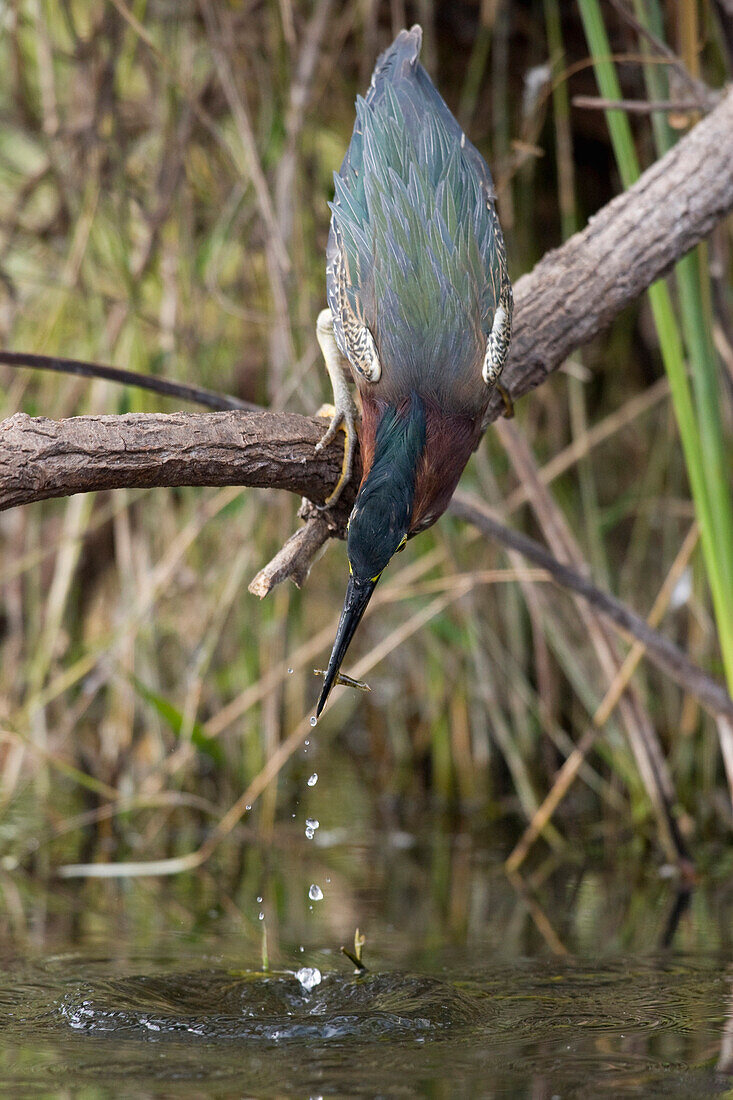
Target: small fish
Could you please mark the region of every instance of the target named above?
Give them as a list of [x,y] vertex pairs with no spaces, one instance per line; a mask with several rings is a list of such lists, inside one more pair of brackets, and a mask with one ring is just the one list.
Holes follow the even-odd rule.
[[[341,685],[354,688],[361,691],[370,692],[371,688],[366,682],[355,679],[339,672],[334,682]],[[319,676],[326,677],[327,670],[318,669],[314,669],[314,673]]]

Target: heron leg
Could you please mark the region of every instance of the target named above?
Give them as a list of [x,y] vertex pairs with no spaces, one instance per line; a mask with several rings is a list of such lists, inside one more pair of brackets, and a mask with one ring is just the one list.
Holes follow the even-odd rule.
[[315,450],[320,451],[334,439],[339,430],[343,430],[345,435],[343,464],[340,477],[334,489],[325,502],[324,507],[329,507],[335,504],[351,476],[357,436],[356,432],[357,410],[349,385],[352,378],[348,363],[344,358],[335,340],[331,310],[327,308],[319,313],[316,326],[317,338],[323,354],[333,391],[334,403],[332,407],[330,425],[317,445]]
[[507,286],[495,311],[491,330],[488,335],[485,355],[482,370],[482,376],[485,383],[490,387],[496,385],[503,370],[508,354],[512,330],[513,299],[510,287]]

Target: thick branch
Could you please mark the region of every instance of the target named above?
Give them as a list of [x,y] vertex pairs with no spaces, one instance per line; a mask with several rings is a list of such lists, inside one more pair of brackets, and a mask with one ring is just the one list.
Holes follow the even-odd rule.
[[[733,91],[728,91],[716,108],[629,189],[601,210],[582,232],[548,255],[515,285],[515,331],[504,383],[515,399],[543,382],[580,344],[588,341],[708,233],[733,207]],[[0,426],[0,509],[49,497],[103,488],[179,485],[237,484],[287,489],[321,502],[338,477],[340,441],[320,456],[314,449],[324,422],[279,414],[231,414],[194,414],[81,417],[59,422],[17,415]],[[492,399],[490,419],[501,414],[504,405],[498,396]]]
[[[577,347],[589,341],[696,244],[700,242],[733,207],[733,91],[731,87],[714,110],[639,178],[636,184],[603,207],[582,230],[556,250],[547,253],[529,274],[521,278],[515,286],[515,323],[509,362],[502,380],[515,399],[542,383]],[[504,411],[498,394],[492,402],[492,420]]]
[[322,504],[339,476],[343,447],[339,438],[321,453],[314,450],[326,427],[325,420],[290,414],[225,412],[209,414],[137,414],[75,417],[60,421],[18,413],[0,424],[0,509],[41,499],[87,491],[129,487],[200,485],[214,486],[237,485],[286,489]]

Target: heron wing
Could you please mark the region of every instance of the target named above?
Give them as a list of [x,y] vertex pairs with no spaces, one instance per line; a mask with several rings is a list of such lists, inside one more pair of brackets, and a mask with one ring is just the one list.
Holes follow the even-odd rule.
[[[369,358],[372,349],[381,365],[377,375],[385,392],[432,389],[437,399],[470,406],[485,402],[485,386],[481,374],[488,338],[508,281],[503,240],[494,208],[495,191],[488,166],[463,132],[418,60],[422,36],[419,26],[400,33],[390,48],[379,57],[366,98],[357,98],[355,128],[340,172],[336,174],[331,229],[327,253],[327,285],[337,342],[359,379],[374,380]],[[397,364],[400,378],[392,377]]]

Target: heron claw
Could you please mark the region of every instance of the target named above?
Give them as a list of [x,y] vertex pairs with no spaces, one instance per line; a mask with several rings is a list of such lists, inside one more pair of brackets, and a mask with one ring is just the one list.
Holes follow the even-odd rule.
[[502,399],[504,407],[503,416],[504,418],[509,419],[513,418],[515,414],[514,402],[509,392],[498,380],[495,384],[496,388]]
[[333,506],[338,500],[345,486],[350,479],[353,466],[353,458],[356,442],[356,413],[354,408],[337,408],[332,405],[324,405],[317,412],[317,416],[330,416],[330,425],[315,448],[319,453],[334,440],[339,430],[343,431],[345,436],[344,445],[344,455],[341,473],[334,489],[326,499],[323,505],[318,506],[321,510],[325,510]]

